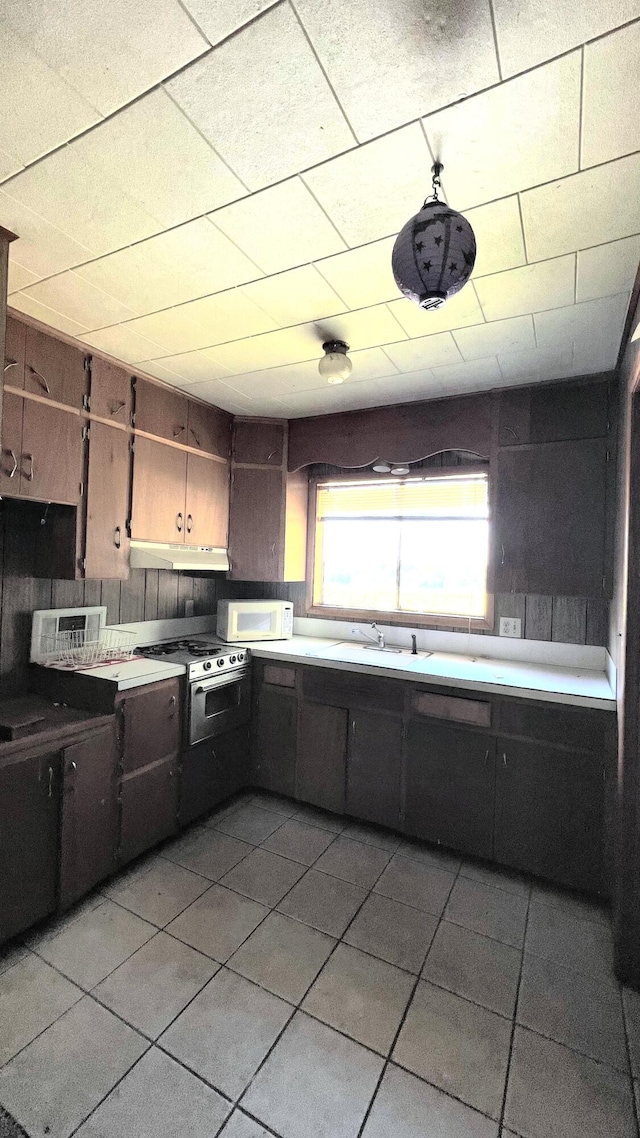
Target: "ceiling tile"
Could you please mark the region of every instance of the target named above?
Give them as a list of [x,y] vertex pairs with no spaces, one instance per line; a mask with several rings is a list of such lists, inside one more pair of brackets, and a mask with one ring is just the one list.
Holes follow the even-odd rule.
[[3,181],[21,169],[23,164],[16,158],[0,149],[0,181]]
[[304,184],[298,178],[294,178],[210,214],[210,220],[256,263],[266,273],[274,273],[344,250],[345,243]]
[[187,384],[217,379],[229,374],[226,370],[198,351],[163,357],[159,359],[143,361],[142,366],[160,379],[170,376],[172,382],[177,383],[181,386]]
[[347,312],[327,319],[321,325],[315,324],[326,338],[345,340],[353,351],[405,340],[406,334],[391,312],[388,306],[383,304],[359,310]]
[[487,322],[571,304],[574,300],[575,280],[575,254],[565,256],[517,268],[475,280],[475,288]]
[[278,0],[223,0],[213,3],[209,0],[184,0],[184,6],[191,14],[196,23],[211,44],[217,44],[228,36],[274,4]]
[[229,291],[202,298],[131,321],[129,326],[131,330],[161,345],[169,354],[181,353],[265,332],[275,328],[277,324],[238,290]]
[[367,140],[437,108],[459,100],[499,80],[489,1],[452,6],[449,0],[352,0],[346,5],[340,0],[296,0],[296,8],[342,105],[359,139]]
[[168,83],[167,88],[195,125],[250,188],[255,190],[319,162],[353,145],[354,139],[328,83],[290,6],[286,4],[272,9]]
[[53,309],[87,329],[94,329],[118,323],[132,318],[137,314],[110,295],[70,271],[36,284],[27,289],[23,295],[42,303]]
[[475,233],[477,248],[477,253],[473,276],[482,276],[519,266],[526,262],[526,256],[517,194],[464,212]]
[[[253,402],[222,381],[212,380],[193,385],[182,385],[182,389],[203,400],[232,413],[242,415],[257,415],[258,410]],[[271,413],[276,415],[276,411]]]
[[581,164],[583,168],[627,154],[640,149],[640,90],[637,82],[630,82],[630,77],[640,75],[640,21],[586,46],[584,52],[582,143]]
[[594,345],[581,340],[577,341],[574,348],[573,375],[585,375],[612,370],[616,367],[620,346],[620,337],[599,341]]
[[589,301],[550,311],[535,314],[534,318],[538,348],[551,349],[574,344],[578,345],[588,352],[598,351],[601,344],[615,342],[619,344],[629,299],[628,292],[618,295]]
[[461,359],[460,354],[450,332],[445,332],[439,334],[413,339],[403,343],[396,343],[385,346],[385,352],[400,371],[405,373],[457,362]]
[[[9,28],[4,22],[0,21],[0,57],[3,62],[0,71],[0,104],[3,108],[0,123],[0,149],[13,159],[13,168],[2,171],[6,176],[63,143],[102,118],[93,105],[87,102],[18,37]],[[3,3],[3,17],[7,8]]]
[[161,346],[152,342],[138,334],[125,324],[91,332],[81,337],[82,341],[97,349],[106,353],[126,363],[134,363],[162,355],[163,350]]
[[511,75],[557,55],[639,16],[637,0],[581,0],[555,0],[550,4],[540,3],[540,0],[518,0],[517,5],[511,0],[493,0],[498,46],[503,76]]
[[163,89],[152,92],[74,142],[74,149],[79,158],[99,171],[164,225],[171,227],[245,195],[245,188],[188,120]]
[[577,256],[577,285],[576,300],[580,302],[631,290],[637,273],[640,261],[640,234],[628,238],[580,251]]
[[599,167],[581,172],[563,180],[533,189],[521,195],[524,229],[529,259],[533,261],[604,243],[640,232],[640,155],[632,155]]
[[[303,362],[235,376],[230,380],[236,390],[251,398],[256,398],[258,393],[273,397],[279,397],[291,391],[304,391],[327,387],[327,381],[320,376],[318,369],[318,358]],[[397,370],[381,348],[373,348],[349,353],[354,367],[349,383],[383,377],[393,374],[397,374]]]
[[462,392],[486,389],[490,389],[501,385],[503,379],[495,356],[491,356],[471,361],[462,361],[449,365],[433,368],[434,381],[439,385],[437,394],[458,394]]
[[36,282],[39,278],[38,274],[21,266],[11,259],[11,252],[8,267],[8,294],[23,289]]
[[81,242],[95,254],[104,253],[149,236],[160,228],[157,220],[117,185],[105,177],[103,173],[86,162],[72,145],[57,151],[4,184],[3,189],[7,195],[40,215],[77,241]]
[[484,317],[472,284],[467,284],[462,290],[449,299],[442,308],[434,311],[426,311],[405,297],[388,304],[390,309],[408,335],[412,337],[430,335],[468,325],[484,323]]
[[84,326],[23,293],[14,293],[9,300],[11,308],[31,316],[41,321],[50,327],[73,336],[79,336],[87,330]]
[[448,201],[455,209],[462,210],[568,174],[578,169],[579,143],[581,55],[577,52],[430,116],[423,121],[431,148],[444,164],[443,180]]
[[34,212],[10,197],[0,188],[0,224],[18,235],[19,240],[13,243],[10,249],[10,257],[12,262],[42,277],[60,272],[91,257],[91,251]]
[[491,356],[513,351],[533,349],[535,345],[532,317],[528,315],[504,320],[498,320],[485,324],[458,330],[453,335],[464,359],[473,360],[486,356]]
[[304,174],[304,180],[350,246],[354,247],[395,233],[420,209],[430,186],[432,160],[419,124],[414,123],[322,165]]
[[333,290],[324,278],[312,265],[307,265],[245,285],[240,291],[254,303],[264,310],[280,327],[321,319],[344,311],[345,303]]
[[261,272],[232,242],[205,218],[200,218],[81,266],[77,271],[79,275],[116,296],[140,313],[151,312],[229,288],[260,276]]
[[53,69],[103,114],[109,114],[171,74],[207,49],[208,43],[195,27],[178,0],[154,0],[151,5],[143,0],[84,0],[71,6],[39,0],[3,0],[2,15],[13,30]]
[[348,308],[358,308],[394,299],[400,294],[391,269],[391,258],[396,236],[391,236],[317,262],[316,267],[323,276],[342,298]]
[[533,382],[563,378],[571,374],[573,365],[573,350],[571,345],[562,344],[557,347],[541,348],[528,351],[501,354],[498,359],[503,377],[508,381]]
[[431,371],[425,370],[405,375],[394,375],[384,378],[333,386],[326,385],[323,389],[294,393],[279,397],[278,402],[283,409],[281,413],[289,417],[319,414],[327,414],[370,407],[386,406],[398,403],[413,402],[430,398],[433,379]]

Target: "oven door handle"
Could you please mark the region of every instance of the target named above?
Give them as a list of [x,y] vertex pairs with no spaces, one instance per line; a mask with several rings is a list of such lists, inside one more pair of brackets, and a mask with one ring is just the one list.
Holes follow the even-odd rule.
[[234,684],[236,684],[247,677],[249,673],[249,669],[243,669],[230,673],[223,673],[214,677],[208,682],[198,685],[195,689],[195,694],[199,695]]

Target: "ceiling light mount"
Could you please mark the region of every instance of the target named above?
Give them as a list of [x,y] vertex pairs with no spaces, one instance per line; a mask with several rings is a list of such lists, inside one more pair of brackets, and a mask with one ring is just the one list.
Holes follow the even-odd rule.
[[353,365],[347,354],[350,345],[341,340],[334,339],[325,341],[322,345],[325,354],[319,361],[318,369],[321,376],[331,384],[339,384],[348,378],[352,371]]

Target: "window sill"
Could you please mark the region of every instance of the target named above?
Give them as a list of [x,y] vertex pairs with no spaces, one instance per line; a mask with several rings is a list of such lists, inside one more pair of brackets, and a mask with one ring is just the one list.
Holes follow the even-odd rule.
[[351,610],[319,605],[310,605],[305,612],[306,617],[359,622],[376,622],[380,624],[413,628],[424,628],[456,630],[475,632],[494,631],[493,606],[493,598],[490,598],[489,610],[486,617],[474,617],[450,616],[438,614],[423,614],[394,611],[386,612],[378,610]]

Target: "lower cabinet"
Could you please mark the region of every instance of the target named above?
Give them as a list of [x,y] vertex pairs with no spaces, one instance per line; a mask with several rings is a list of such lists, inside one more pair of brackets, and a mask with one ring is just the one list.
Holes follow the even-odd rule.
[[347,755],[346,812],[358,818],[395,828],[400,827],[402,751],[403,724],[400,718],[369,711],[350,712]]
[[297,739],[297,758],[295,772],[295,798],[311,804],[338,813],[345,811],[346,763],[348,720],[348,713],[345,709],[302,701],[299,705]]
[[0,792],[1,814],[0,837],[0,942],[8,939],[52,913],[56,906],[60,789],[60,756],[57,752],[30,758],[17,758],[0,768]]
[[118,757],[114,728],[110,725],[84,740],[64,748],[62,753],[63,787],[60,842],[60,869],[58,907],[65,910],[115,869],[118,831],[118,801],[117,797]]
[[297,702],[294,690],[262,684],[254,709],[254,722],[252,736],[252,764],[255,784],[261,788],[291,796],[295,793]]
[[126,863],[175,832],[177,828],[179,780],[179,755],[174,755],[133,772],[122,779],[121,790],[121,808],[120,863]]
[[125,691],[119,698],[118,712],[120,725],[123,768],[126,773],[173,754],[179,750],[181,728],[180,705],[180,681],[175,677]]
[[199,744],[182,754],[181,767],[179,814],[180,825],[186,825],[246,785],[249,780],[249,727],[240,727],[217,738]]
[[411,721],[408,725],[405,758],[405,806],[404,829],[408,834],[488,859],[493,853],[495,766],[495,739],[483,733],[449,727],[438,723]]

